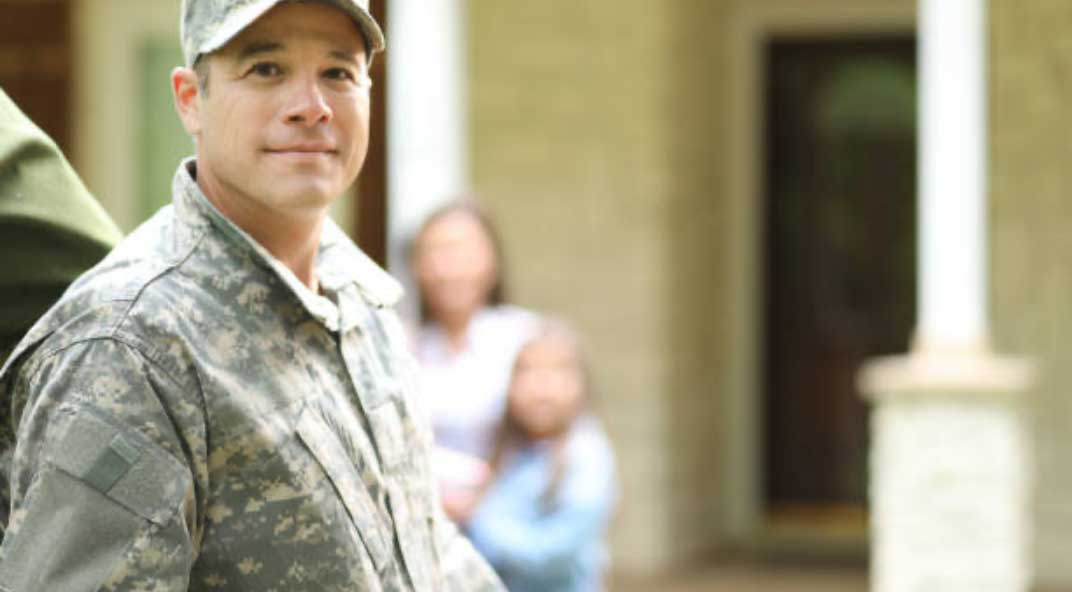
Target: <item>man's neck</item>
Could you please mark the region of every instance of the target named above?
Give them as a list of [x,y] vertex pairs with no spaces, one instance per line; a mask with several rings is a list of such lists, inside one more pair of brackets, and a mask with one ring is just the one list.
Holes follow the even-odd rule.
[[207,188],[199,181],[199,185],[207,199],[230,221],[247,233],[271,254],[293,272],[297,279],[316,293],[319,289],[315,266],[324,220],[327,216],[326,211],[289,215],[257,206],[248,202],[219,199],[211,188]]
[[322,217],[310,225],[285,224],[285,220],[275,228],[261,224],[257,226],[243,229],[276,258],[292,271],[298,279],[316,294],[319,289],[315,266],[323,221]]

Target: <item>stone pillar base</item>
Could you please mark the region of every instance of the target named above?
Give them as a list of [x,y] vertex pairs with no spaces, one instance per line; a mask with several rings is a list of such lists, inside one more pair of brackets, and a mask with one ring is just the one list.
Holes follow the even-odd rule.
[[992,356],[985,352],[920,352],[901,357],[875,359],[860,372],[860,390],[873,402],[871,459],[872,589],[877,592],[1021,592],[1030,589],[1029,511],[1032,471],[1020,396],[1033,381],[1033,369],[1027,361]]

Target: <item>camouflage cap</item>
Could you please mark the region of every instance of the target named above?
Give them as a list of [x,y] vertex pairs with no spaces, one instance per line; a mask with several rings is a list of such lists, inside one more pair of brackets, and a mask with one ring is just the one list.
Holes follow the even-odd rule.
[[[182,0],[180,35],[187,67],[192,66],[198,57],[221,48],[231,39],[280,2],[296,0]],[[384,50],[385,45],[384,34],[369,10],[369,0],[313,0],[334,6],[348,14],[360,28],[365,38],[370,54]]]

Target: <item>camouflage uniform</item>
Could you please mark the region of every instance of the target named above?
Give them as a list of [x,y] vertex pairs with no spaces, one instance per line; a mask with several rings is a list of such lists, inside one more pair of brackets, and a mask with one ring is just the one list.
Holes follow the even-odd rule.
[[500,582],[440,511],[429,468],[430,432],[412,397],[413,360],[406,351],[400,325],[391,307],[401,295],[399,286],[327,220],[316,262],[323,295],[311,293],[289,270],[211,206],[194,181],[193,161],[185,162],[174,179],[174,202],[138,229],[87,275],[32,329],[0,374],[0,399],[12,401],[18,439],[12,475],[12,516],[0,552],[0,591],[154,590],[238,591],[501,590]]

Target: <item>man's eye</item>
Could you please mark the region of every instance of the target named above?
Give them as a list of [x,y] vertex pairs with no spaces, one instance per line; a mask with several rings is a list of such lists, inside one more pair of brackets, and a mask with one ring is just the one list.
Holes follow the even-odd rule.
[[325,72],[325,77],[331,80],[347,82],[352,84],[358,87],[366,89],[372,87],[372,81],[366,72],[347,68],[331,68]]
[[261,62],[256,64],[250,69],[250,73],[254,74],[261,77],[273,77],[277,76],[281,73],[281,69],[277,64],[269,62]]
[[326,77],[335,80],[354,80],[355,76],[348,70],[344,68],[331,68],[326,73]]

